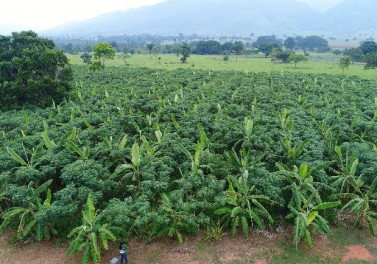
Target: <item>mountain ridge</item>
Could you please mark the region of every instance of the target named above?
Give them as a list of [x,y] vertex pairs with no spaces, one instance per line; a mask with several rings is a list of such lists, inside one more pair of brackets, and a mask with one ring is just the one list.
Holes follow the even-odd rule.
[[[248,35],[252,33],[259,34],[291,33],[296,34],[319,31],[348,33],[366,30],[365,21],[375,20],[377,9],[373,4],[373,0],[346,0],[334,7],[324,12],[319,12],[305,3],[291,0],[171,0],[154,5],[123,11],[118,11],[100,15],[95,18],[79,22],[72,22],[41,33],[47,35],[92,35],[101,34],[110,35],[129,34],[176,35],[180,33],[187,34],[212,35]],[[355,17],[344,19],[349,13]],[[369,17],[362,17],[365,12]]]

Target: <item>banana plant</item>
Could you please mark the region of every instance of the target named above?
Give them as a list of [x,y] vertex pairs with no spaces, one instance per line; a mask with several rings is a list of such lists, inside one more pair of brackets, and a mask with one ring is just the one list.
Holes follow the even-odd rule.
[[290,219],[294,218],[294,236],[293,241],[297,247],[300,241],[305,237],[307,243],[310,248],[312,248],[312,242],[310,229],[315,229],[320,232],[329,235],[333,235],[328,225],[326,220],[320,215],[319,216],[319,211],[329,209],[337,206],[341,204],[341,201],[318,203],[314,203],[315,197],[318,197],[318,189],[316,190],[306,199],[305,196],[300,193],[300,189],[293,185],[291,189],[293,198],[289,203],[288,207],[291,213],[286,216],[286,219]]
[[339,140],[340,132],[335,130],[335,127],[338,123],[342,115],[338,114],[336,118],[331,125],[328,124],[328,120],[326,119],[322,120],[322,122],[320,122],[314,119],[313,123],[317,126],[322,136],[324,142],[325,148],[326,151],[332,154],[332,153],[337,145],[337,143]]
[[168,196],[164,193],[160,194],[161,200],[161,207],[163,211],[167,214],[169,219],[169,223],[162,228],[158,233],[157,236],[166,235],[172,237],[176,236],[180,244],[183,244],[183,241],[182,230],[189,229],[189,227],[187,223],[185,223],[185,218],[189,215],[187,212],[178,210],[175,207],[173,203]]
[[79,156],[85,160],[88,160],[90,155],[90,150],[88,142],[86,143],[86,147],[85,145],[81,150],[72,140],[68,139],[67,141],[67,145],[69,149],[74,150]]
[[85,264],[89,262],[90,254],[91,252],[91,257],[94,263],[100,263],[101,259],[101,246],[106,250],[108,249],[108,242],[109,240],[113,241],[117,239],[116,234],[120,234],[123,232],[121,228],[112,226],[108,223],[104,224],[101,221],[101,215],[97,214],[97,213],[93,204],[93,198],[91,194],[89,194],[87,200],[86,209],[82,211],[82,225],[75,228],[68,234],[68,238],[75,236],[71,242],[67,254],[71,254],[76,255],[79,251],[83,250],[81,261],[82,264]]
[[36,160],[38,155],[42,152],[43,148],[43,142],[41,142],[34,150],[29,160],[26,154],[25,157],[26,155],[26,160],[25,160],[12,149],[12,148],[8,146],[7,145],[6,150],[8,154],[13,160],[17,162],[22,166],[27,166],[34,167],[37,165],[38,161]]
[[286,138],[285,142],[287,153],[287,165],[290,167],[292,167],[296,159],[301,156],[305,148],[309,143],[309,139],[307,139],[300,143],[299,145],[292,147],[291,142],[287,139]]
[[293,120],[292,122],[290,115],[289,117],[287,109],[284,109],[282,116],[279,112],[280,123],[281,129],[282,129],[285,136],[286,137],[288,137],[291,133],[294,127]]
[[201,153],[203,150],[203,146],[199,141],[196,145],[196,148],[194,156],[191,155],[191,154],[186,148],[179,144],[178,146],[181,151],[185,154],[188,159],[190,159],[191,163],[191,174],[195,174],[194,175],[203,173],[201,169],[206,167],[208,166],[200,164],[200,160],[199,157]]
[[245,126],[244,125],[245,131],[245,135],[246,133],[247,138],[249,138],[253,132],[254,124],[254,123],[253,119],[248,119],[246,116],[244,120]]
[[[280,163],[275,163],[279,170],[277,174],[283,181],[285,187],[281,189],[290,189],[292,194],[297,193],[302,199],[306,199],[308,195],[314,193],[316,198],[317,202],[321,202],[320,196],[317,194],[316,189],[318,187],[325,189],[331,190],[331,187],[323,183],[315,182],[313,176],[318,172],[326,168],[331,165],[331,162],[325,162],[315,167],[311,168],[306,164],[301,164],[299,168],[294,165],[292,170],[284,168]],[[292,195],[292,197],[298,201],[298,197]],[[300,190],[297,192],[293,190]]]
[[59,142],[59,146],[62,147],[66,144],[67,144],[67,141],[70,140],[72,141],[75,140],[77,133],[77,131],[74,127],[73,129],[64,135]]
[[131,152],[131,163],[125,163],[118,166],[115,170],[111,177],[112,179],[116,179],[119,175],[123,175],[119,182],[120,183],[126,181],[127,178],[130,178],[132,182],[135,182],[137,186],[138,191],[141,191],[141,172],[140,168],[141,158],[141,153],[140,148],[137,142],[135,142],[132,147]]
[[48,150],[51,150],[57,147],[57,146],[53,140],[49,140],[51,139],[48,137],[47,131],[45,131],[41,133],[41,136],[44,144]]
[[343,158],[342,149],[340,145],[335,147],[336,158],[338,166],[338,170],[333,171],[337,174],[331,177],[332,182],[331,186],[338,189],[338,192],[342,193],[343,192],[350,193],[352,187],[356,187],[360,184],[356,182],[361,180],[360,176],[357,179],[356,175],[358,163],[358,159],[357,159],[355,154],[349,155],[349,152],[347,151],[345,159]]
[[[231,224],[233,237],[237,234],[237,229],[240,223],[242,227],[245,237],[248,237],[249,231],[249,222],[251,225],[256,224],[260,230],[264,228],[264,220],[269,224],[273,223],[272,217],[262,203],[270,205],[276,204],[268,196],[255,194],[255,186],[249,186],[248,181],[248,171],[246,170],[242,176],[238,179],[230,175],[227,179],[229,186],[226,192],[226,205],[214,211],[216,215],[224,215],[227,219],[225,225]],[[235,189],[233,186],[234,183]]]
[[256,168],[256,167],[264,165],[261,161],[264,156],[263,154],[256,157],[252,157],[252,154],[250,150],[248,151],[247,152],[245,148],[242,148],[239,155],[238,155],[234,149],[225,153],[226,157],[227,158],[230,165],[240,173],[240,175],[243,175],[246,171],[250,172]]
[[[10,226],[17,221],[17,225],[16,236],[19,241],[23,240],[27,237],[31,236],[40,242],[44,238],[49,239],[52,235],[56,235],[57,231],[53,228],[51,224],[39,223],[36,218],[37,213],[41,211],[45,210],[50,206],[51,200],[51,192],[48,186],[53,182],[50,180],[41,185],[35,189],[32,187],[34,183],[30,182],[28,186],[28,196],[24,199],[29,202],[27,207],[14,207],[10,208],[2,214],[3,222],[0,228],[0,235],[4,232],[5,228]],[[41,200],[40,195],[41,194],[46,191],[47,190],[46,198],[42,204]]]
[[333,196],[335,197],[348,200],[349,202],[344,205],[340,212],[348,209],[351,214],[356,214],[355,225],[358,226],[363,220],[367,221],[369,229],[372,235],[375,236],[374,226],[373,219],[377,219],[377,213],[373,209],[377,204],[377,193],[376,189],[377,181],[377,177],[375,177],[371,185],[367,189],[364,185],[365,183],[361,180],[361,176],[357,180],[352,182],[354,191],[353,193],[341,193]]

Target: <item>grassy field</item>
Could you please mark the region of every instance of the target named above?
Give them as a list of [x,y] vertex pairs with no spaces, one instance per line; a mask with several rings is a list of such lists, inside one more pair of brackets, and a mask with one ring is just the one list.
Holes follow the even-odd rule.
[[[243,56],[231,56],[228,61],[224,61],[222,55],[191,55],[186,64],[182,64],[179,57],[175,55],[160,55],[150,57],[148,54],[134,55],[127,59],[127,67],[144,67],[173,70],[180,68],[185,68],[209,70],[214,71],[227,70],[231,70],[247,72],[268,72],[275,71],[294,72],[315,73],[342,74],[342,70],[339,68],[338,63],[340,57],[329,53],[324,54],[314,53],[309,56],[309,61],[305,63],[298,63],[296,69],[293,64],[286,64],[271,62],[270,58]],[[355,75],[366,79],[375,80],[377,73],[375,70],[364,70],[364,64],[352,64],[345,72],[346,75]],[[118,53],[115,59],[106,61],[106,65],[111,66],[125,66],[125,63]],[[83,65],[80,55],[67,55],[71,64]]]

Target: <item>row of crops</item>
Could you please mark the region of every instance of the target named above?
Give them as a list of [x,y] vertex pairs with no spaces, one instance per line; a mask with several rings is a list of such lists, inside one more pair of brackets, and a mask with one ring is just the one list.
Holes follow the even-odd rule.
[[83,67],[74,68],[76,89],[71,98],[62,104],[43,109],[38,108],[0,113],[0,212],[2,216],[1,234],[5,228],[13,229],[13,237],[17,242],[31,238],[39,241],[55,237],[72,240],[69,254],[84,250],[83,263],[89,260],[89,253],[96,263],[100,258],[100,248],[107,248],[108,241],[136,235],[150,242],[157,236],[169,235],[182,243],[184,236],[197,234],[199,230],[205,230],[209,239],[220,239],[224,228],[228,228],[234,234],[241,231],[247,237],[251,228],[268,228],[284,223],[294,225],[293,241],[296,245],[304,238],[311,247],[313,230],[331,235],[330,224],[335,221],[337,214],[346,210],[356,216],[356,224],[368,225],[374,235],[377,164],[376,146],[377,132],[377,83],[355,77],[349,78],[324,74],[215,72],[192,70],[165,71],[148,69],[108,68],[105,75],[89,72]]

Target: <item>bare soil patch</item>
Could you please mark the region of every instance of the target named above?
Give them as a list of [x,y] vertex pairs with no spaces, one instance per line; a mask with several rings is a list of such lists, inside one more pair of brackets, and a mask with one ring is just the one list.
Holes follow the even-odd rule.
[[[333,227],[334,237],[330,237],[317,233],[313,233],[313,249],[309,249],[305,242],[301,242],[296,250],[292,242],[293,231],[291,227],[280,226],[276,230],[270,231],[251,230],[249,238],[245,238],[241,232],[234,238],[228,233],[222,241],[214,242],[205,240],[205,234],[201,232],[198,236],[192,237],[186,236],[181,246],[176,240],[166,237],[156,239],[151,245],[134,238],[129,241],[129,264],[136,264],[244,264],[248,263],[265,264],[274,263],[285,264],[292,263],[292,259],[284,260],[284,257],[297,254],[296,263],[335,263],[361,261],[368,263],[376,263],[377,249],[377,239],[369,234],[367,228],[361,230],[347,225]],[[74,256],[65,254],[69,244],[53,242],[31,243],[19,246],[9,244],[10,233],[6,232],[0,239],[0,264],[19,264],[23,263],[34,264],[49,264],[53,263],[68,264],[80,263],[81,255]],[[111,243],[108,251],[103,252],[101,263],[108,263],[114,257],[118,257],[118,243]]]
[[371,261],[375,259],[375,258],[364,246],[358,245],[356,246],[347,246],[348,252],[342,259],[343,262],[346,262],[350,260],[369,261]]

